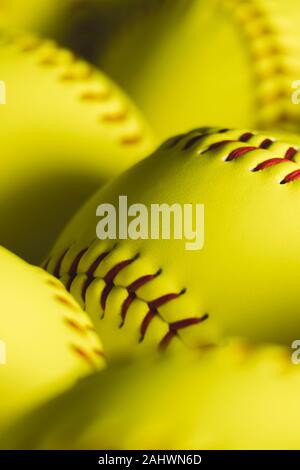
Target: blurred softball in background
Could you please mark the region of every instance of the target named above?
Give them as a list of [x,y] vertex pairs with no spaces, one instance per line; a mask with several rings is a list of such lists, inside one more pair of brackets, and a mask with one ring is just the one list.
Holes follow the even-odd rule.
[[85,379],[72,389],[33,413],[1,438],[0,448],[45,449],[254,449],[286,449],[297,448],[299,444],[298,416],[299,412],[298,399],[300,383],[300,371],[290,363],[289,350],[273,346],[261,346],[253,349],[243,342],[234,342],[224,347],[207,351],[199,357],[179,356],[159,361],[154,358],[127,364],[116,365],[104,372]]
[[4,364],[0,366],[0,386],[1,390],[0,411],[0,428],[12,421],[31,409],[56,395],[72,385],[81,377],[104,367],[105,363],[102,346],[89,319],[74,300],[65,290],[62,284],[41,269],[28,264],[3,248],[0,248],[0,276],[1,286],[0,309],[0,332],[1,344],[5,345],[3,354]]
[[133,15],[139,15],[141,9],[145,14],[145,6],[154,5],[156,10],[161,7],[161,0],[151,0],[150,4],[142,0],[36,0],[0,0],[0,23],[6,27],[23,31],[33,31],[45,37],[54,39],[61,44],[90,59],[96,58],[98,53],[105,50],[107,42],[115,32]]
[[40,262],[45,255],[54,239],[68,219],[83,201],[99,186],[147,154],[153,147],[152,134],[133,104],[110,80],[87,63],[79,59],[69,50],[61,49],[51,41],[46,41],[30,35],[16,35],[1,31],[0,48],[1,78],[6,86],[6,104],[0,107],[0,135],[2,154],[2,170],[0,178],[0,214],[1,220],[0,237],[1,243],[31,261]]
[[298,0],[175,0],[160,2],[162,7],[153,9],[152,14],[144,13],[127,20],[110,38],[110,45],[99,56],[98,64],[127,90],[140,106],[162,137],[201,125],[213,125],[298,131],[300,127],[300,108],[292,103],[292,83],[300,78],[300,33],[299,28],[300,12]]

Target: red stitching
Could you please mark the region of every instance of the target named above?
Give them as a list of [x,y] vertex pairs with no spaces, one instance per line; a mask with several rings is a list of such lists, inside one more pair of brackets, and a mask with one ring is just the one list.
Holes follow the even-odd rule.
[[151,323],[151,322],[158,313],[158,308],[167,303],[177,298],[185,292],[183,290],[182,292],[178,294],[174,293],[167,294],[147,303],[149,308],[149,311],[144,319],[142,324],[141,327],[141,334],[140,343],[144,338],[146,333]]
[[55,298],[55,301],[60,303],[72,310],[78,312],[78,308],[77,305],[72,303],[66,296],[62,295],[55,295],[54,300]]
[[239,139],[240,142],[247,142],[255,135],[251,132],[247,132],[243,134]]
[[82,258],[87,251],[87,249],[83,249],[85,250],[80,251],[76,257],[75,258],[70,268],[69,274],[72,276],[73,275],[77,273],[78,267],[79,264]]
[[200,142],[203,138],[207,136],[207,134],[203,134],[201,135],[197,135],[192,138],[183,146],[182,151],[185,151],[191,148],[196,144]]
[[172,339],[178,334],[178,330],[186,328],[190,326],[199,324],[203,322],[209,318],[209,314],[206,314],[200,318],[193,318],[187,319],[172,323],[169,326],[169,331],[162,340],[159,345],[160,349],[164,350],[169,344]]
[[[54,48],[44,58],[42,48],[45,41],[39,38],[28,38],[23,34],[11,35],[5,32],[5,36],[10,40],[7,44],[11,44],[13,40],[19,47],[20,53],[36,53],[40,55],[37,66],[43,67],[51,65],[54,66],[59,65],[59,60],[56,60],[62,50],[55,42]],[[87,62],[84,62],[86,69],[77,73],[76,67],[80,62],[77,57],[73,55],[70,63],[63,63],[63,71],[59,78],[60,81],[65,81],[74,82],[83,80],[89,83],[95,72],[93,67],[89,66]],[[79,95],[80,102],[88,102],[98,104],[103,101],[113,98],[114,93],[111,88],[98,91],[91,89],[86,84],[86,90]],[[119,112],[105,114],[101,120],[110,125],[119,125],[129,119],[131,112],[130,108]],[[118,139],[118,143],[123,146],[139,145],[144,138],[143,131],[139,129],[133,134],[128,134],[124,131],[122,136]],[[117,97],[117,101],[122,104],[122,97]],[[102,85],[100,76],[98,80]],[[21,43],[25,40],[25,44]]]
[[[148,307],[148,312],[143,320],[140,329],[141,338],[139,342],[143,341],[151,322],[159,313],[158,309],[162,306],[184,294],[187,290],[183,289],[178,293],[169,293],[150,301],[144,301]],[[156,274],[146,275],[139,278],[134,281],[127,287],[128,295],[121,305],[121,322],[120,327],[124,326],[128,310],[134,299],[138,298],[136,291],[141,287],[150,282],[163,272],[160,269]],[[121,262],[115,265],[104,277],[105,286],[101,293],[100,302],[103,312],[102,319],[104,316],[108,297],[110,293],[115,286],[114,281],[115,277],[124,269],[137,259],[140,255],[136,255],[135,257]],[[169,324],[169,328],[173,335],[169,334],[168,340],[163,339],[164,342],[169,344],[172,338],[177,335],[177,331],[182,328],[199,323],[209,317],[205,315],[204,317],[180,320],[180,322]],[[112,250],[100,255],[91,265],[87,272],[87,279],[84,284],[82,290],[82,298],[85,303],[87,287],[97,278],[93,274],[102,261]],[[69,270],[67,273],[69,277],[67,284],[69,291],[77,274],[79,274],[78,269],[80,261],[88,249],[83,249],[78,253],[73,261]],[[64,258],[69,250],[67,250],[59,258],[57,263],[53,270],[60,275],[61,267]]]
[[65,318],[65,323],[70,327],[80,333],[85,335],[87,332],[87,330],[81,325],[75,321],[68,318]]
[[142,323],[140,331],[141,335],[139,342],[142,342],[144,339],[146,333],[151,322],[154,318],[155,317],[157,312],[152,310],[150,310],[147,314]]
[[262,149],[267,149],[265,150],[269,149],[274,142],[272,139],[268,138],[266,138],[260,145],[259,147]]
[[120,327],[124,325],[126,318],[127,313],[130,306],[133,301],[136,297],[136,290],[143,286],[147,283],[154,279],[158,275],[162,272],[160,270],[157,274],[153,275],[147,275],[143,276],[132,283],[127,287],[128,295],[128,296],[125,300],[122,305],[121,311],[121,315],[122,321]]
[[[54,296],[54,301],[61,303],[65,307],[72,311],[77,313],[81,312],[78,305],[74,303],[60,291],[64,289],[63,285],[58,283],[58,281],[54,278],[52,279],[47,279],[46,282],[49,285],[57,292]],[[75,319],[73,319],[68,316],[64,316],[63,320],[66,326],[81,335],[86,335],[89,331],[96,335],[96,331],[92,325],[82,325]],[[71,344],[70,346],[73,352],[75,352],[91,366],[95,370],[97,369],[97,365],[94,362],[92,356],[89,351],[84,350],[80,347],[75,344]],[[97,356],[105,357],[103,351],[95,347],[92,351]],[[60,258],[59,262],[56,267],[61,265],[63,258]]]
[[296,170],[286,175],[286,176],[280,183],[280,184],[284,184],[289,183],[296,180],[300,178],[300,170]]
[[[70,290],[72,282],[76,276],[77,270],[78,270],[78,266],[84,254],[86,253],[87,249],[85,249],[78,253],[78,254],[75,258],[70,268],[69,276],[70,274],[70,277],[67,286],[66,285],[67,290]],[[56,269],[58,269],[60,273],[61,265],[60,263],[60,266],[57,266]]]
[[89,276],[93,276],[96,270],[104,259],[106,258],[111,251],[107,251],[98,256],[98,258],[93,262],[91,266],[87,272],[88,277]]
[[184,136],[185,138],[185,134],[181,134],[167,140],[163,145],[164,148],[167,149],[171,149],[177,146],[177,144],[181,141]]
[[101,306],[103,310],[104,311],[105,311],[107,299],[109,294],[113,288],[114,286],[114,282],[113,282],[115,278],[119,273],[134,261],[138,258],[137,257],[133,257],[135,258],[129,259],[119,263],[115,266],[105,275],[104,280],[107,286],[103,289],[101,297]]
[[68,248],[61,256],[58,260],[53,272],[53,275],[58,278],[60,277],[60,274],[62,263],[68,251]]
[[[233,161],[244,155],[248,154],[250,152],[260,149],[268,150],[275,141],[267,137],[259,146],[243,146],[231,151],[224,161],[229,162]],[[291,162],[295,163],[294,158],[298,152],[298,148],[290,146],[283,157],[275,157],[264,161],[257,165],[252,171],[260,171],[268,168],[276,164],[279,164],[283,162]],[[255,135],[251,132],[246,132],[240,136],[238,140],[229,139],[213,143],[207,148],[200,153],[204,154],[210,151],[218,149],[230,143],[239,142],[246,142]],[[286,176],[279,184],[287,184],[300,178],[300,170],[296,170]],[[189,148],[198,141],[195,137],[186,143],[182,150]],[[212,134],[206,133],[201,136],[202,138]],[[222,132],[226,133],[229,129],[223,129]]]
[[[92,369],[97,370],[98,368],[96,364],[94,362],[89,354],[85,350],[78,346],[74,344],[71,344],[71,349],[78,355],[86,362],[87,362]],[[98,356],[99,354],[100,350],[99,352],[98,350]],[[103,357],[104,357],[102,353],[101,355]]]
[[285,158],[289,160],[293,161],[295,156],[298,152],[298,149],[294,148],[295,147],[290,147],[287,151],[285,155]]
[[279,164],[283,162],[289,162],[291,161],[285,158],[273,158],[262,162],[255,167],[252,171],[259,171],[269,167],[272,166]]
[[105,275],[104,280],[107,284],[113,283],[113,282],[115,278],[120,272],[138,258],[136,257],[129,259],[121,262],[116,265]]
[[229,161],[228,162],[235,160],[240,157],[248,153],[257,149],[257,147],[251,146],[244,146],[246,147],[241,147],[232,151],[227,157],[225,161]]
[[209,151],[218,149],[223,146],[230,143],[234,143],[236,141],[231,139],[232,140],[227,139],[229,140],[225,140],[217,142],[216,142],[212,144],[206,149],[202,152],[203,154],[209,152]]
[[103,312],[102,318],[104,318],[104,317],[106,306],[107,301],[108,297],[114,286],[114,284],[112,283],[110,284],[106,284],[106,285],[102,292],[100,302]]

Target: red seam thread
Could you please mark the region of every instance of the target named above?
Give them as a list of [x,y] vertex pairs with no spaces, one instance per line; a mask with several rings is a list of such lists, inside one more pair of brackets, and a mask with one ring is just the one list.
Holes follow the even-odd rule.
[[71,347],[72,350],[78,355],[86,362],[87,362],[92,369],[97,370],[97,367],[92,358],[85,350],[78,346],[74,344],[72,344]]
[[285,158],[289,160],[293,161],[293,160],[295,156],[298,152],[298,149],[294,148],[295,147],[290,147],[287,151],[285,155]]
[[289,183],[296,180],[300,178],[300,169],[292,172],[285,176],[285,177],[280,183],[280,184],[284,184]]
[[252,171],[256,172],[275,165],[280,164],[284,162],[289,162],[291,161],[285,158],[273,158],[262,162],[255,167]]
[[[263,170],[273,165],[278,164],[284,162],[291,162],[295,163],[294,160],[295,155],[298,153],[298,149],[294,147],[290,147],[285,153],[285,156],[281,158],[280,157],[266,160],[257,165],[252,171],[256,171]],[[259,149],[264,149],[266,150],[275,142],[271,139],[267,138],[258,146],[246,146],[238,148],[229,153],[225,160],[226,162],[230,162],[252,151]],[[202,152],[203,154],[209,151],[217,149],[226,144],[240,141],[245,142],[251,138],[255,134],[248,132],[241,135],[237,141],[231,140],[225,140],[211,144],[209,147]],[[282,180],[280,184],[286,184],[290,182],[294,181],[300,177],[300,170],[296,170],[289,174]]]
[[151,322],[158,313],[158,308],[175,299],[179,297],[183,292],[178,294],[174,293],[167,294],[147,303],[149,310],[147,314],[142,323],[140,333],[141,331],[141,335],[140,342],[144,339],[146,333],[151,323]]
[[[184,288],[180,293],[169,293],[151,301],[145,302],[149,308],[148,312],[143,321],[140,330],[141,335],[140,342],[144,339],[146,333],[154,317],[159,314],[158,308],[175,299],[184,294],[186,292]],[[138,255],[132,258],[119,263],[110,270],[103,279],[106,284],[101,294],[100,303],[104,313],[105,311],[107,299],[114,286],[114,280],[118,273],[138,258]],[[137,279],[128,286],[127,287],[128,295],[122,304],[121,309],[122,327],[125,321],[128,309],[131,303],[136,297],[136,291],[141,287],[162,273],[160,269],[156,274],[143,276]],[[86,291],[88,286],[94,279],[93,274],[103,259],[107,256],[109,252],[105,252],[96,259],[88,270],[88,278],[83,288],[83,300],[85,300]],[[178,329],[186,327],[203,321],[204,317],[199,318],[187,319],[169,325],[170,331],[172,331],[174,337],[176,334]],[[78,274],[73,271],[78,268],[81,259],[87,250],[85,248],[76,256],[72,264],[69,272],[72,278]],[[58,265],[61,266],[63,260],[68,251],[68,249],[59,259]],[[60,271],[56,265],[55,270]],[[168,342],[170,342],[172,338],[170,337]]]
[[265,150],[269,149],[274,142],[272,139],[268,138],[266,138],[260,145],[259,147],[262,149],[267,149]]
[[257,150],[257,147],[251,146],[244,146],[246,147],[241,147],[234,150],[227,156],[226,161],[229,162],[235,160],[240,157],[252,151]]
[[203,322],[209,318],[209,314],[205,314],[200,318],[191,318],[174,322],[169,324],[169,330],[160,343],[159,348],[163,350],[167,347],[172,339],[178,334],[178,330],[186,328],[193,325],[199,324]]
[[239,139],[240,142],[244,142],[244,143],[249,141],[254,135],[252,132],[247,132],[243,134],[242,135]]

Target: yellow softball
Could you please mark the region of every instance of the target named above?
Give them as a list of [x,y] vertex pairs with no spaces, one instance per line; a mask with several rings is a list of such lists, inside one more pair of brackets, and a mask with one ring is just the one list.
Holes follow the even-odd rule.
[[78,206],[101,184],[147,154],[153,145],[151,133],[133,104],[111,81],[87,63],[75,57],[71,51],[58,48],[55,43],[30,36],[0,33],[1,95],[5,93],[6,103],[0,106],[0,134],[2,157],[2,169],[0,179],[0,214],[1,220],[0,237],[1,243],[31,261],[40,262],[47,252],[60,230]]
[[31,266],[8,251],[0,247],[0,275],[1,287],[0,310],[0,387],[1,391],[0,410],[0,427],[10,423],[16,418],[71,386],[81,377],[104,367],[105,362],[102,347],[89,318],[67,292],[59,281],[40,268]]
[[137,353],[154,348],[181,349],[183,345],[193,347],[215,343],[223,336],[244,336],[252,339],[290,344],[300,326],[299,315],[299,288],[298,275],[300,256],[298,248],[300,233],[300,179],[299,150],[297,145],[255,131],[203,128],[170,139],[151,156],[128,170],[96,195],[80,210],[66,228],[55,245],[46,263],[47,269],[64,283],[70,292],[90,315],[99,331],[109,358]]
[[0,448],[30,449],[202,449],[299,449],[299,426],[298,428],[300,371],[296,365],[292,365],[290,350],[274,346],[266,346],[253,349],[243,342],[235,342],[227,346],[208,351],[200,357],[178,356],[164,360],[150,359],[114,366],[101,373],[85,379],[74,388],[33,413],[1,438]]
[[116,79],[136,100],[162,137],[166,138],[174,133],[183,132],[198,125],[211,125],[298,130],[300,119],[300,106],[293,104],[292,97],[295,92],[299,103],[300,59],[299,2],[295,0],[174,0],[155,3],[156,7],[145,11],[124,21],[122,27],[111,36],[108,47],[99,56],[99,62],[106,72]]
[[[66,7],[63,4],[67,5],[67,10],[70,3],[70,0],[65,0],[64,2],[59,2],[55,0],[51,1],[45,0],[41,2],[37,0],[0,0],[0,12],[1,16],[0,21],[2,26],[17,28],[24,30],[28,30],[43,33],[47,31],[49,24],[53,27],[54,19],[58,20],[59,17]],[[71,0],[72,4],[75,0]]]

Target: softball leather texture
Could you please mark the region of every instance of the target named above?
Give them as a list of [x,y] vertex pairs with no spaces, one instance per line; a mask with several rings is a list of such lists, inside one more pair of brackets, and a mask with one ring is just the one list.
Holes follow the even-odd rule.
[[73,385],[79,378],[103,368],[105,364],[103,349],[90,320],[75,301],[66,291],[61,283],[40,268],[31,266],[3,248],[0,248],[0,273],[1,291],[0,308],[1,312],[0,321],[1,340],[6,346],[6,363],[1,365],[0,376],[1,399],[0,404],[0,430],[6,423],[11,423],[25,413]]
[[181,355],[159,360],[152,358],[116,365],[103,372],[83,380],[75,387],[31,414],[0,439],[0,447],[30,449],[116,449],[120,450],[143,449],[287,449],[299,448],[299,434],[297,425],[300,378],[299,371],[290,363],[290,353],[288,349],[267,345],[254,348],[244,342],[235,341],[225,346],[207,351],[200,356]]
[[126,89],[136,101],[162,138],[201,125],[213,125],[298,131],[300,119],[299,107],[292,103],[292,82],[300,77],[300,33],[299,29],[300,11],[298,0],[166,0],[156,3],[156,7],[149,10],[139,8],[139,14],[126,21],[111,37],[104,52],[99,53],[98,61],[104,70]]
[[[290,345],[299,326],[299,285],[298,281],[300,222],[300,176],[299,153],[295,138],[288,142],[262,133],[240,130],[202,128],[170,139],[148,158],[133,167],[97,193],[77,214],[63,232],[46,261],[45,267],[63,282],[71,293],[91,317],[102,339],[109,359],[159,348],[171,350],[215,344],[224,336],[244,336],[257,341],[273,341]],[[128,205],[141,202],[149,209],[151,204],[205,204],[205,239],[203,248],[195,251],[187,251],[183,239],[136,239],[99,240],[96,235],[96,209],[101,204],[109,203],[118,208],[119,195],[128,196]]]
[[[56,236],[80,205],[102,184],[149,153],[155,147],[151,132],[130,100],[107,78],[89,64],[79,59],[69,50],[61,49],[53,42],[30,35],[10,34],[2,30],[0,37],[1,80],[5,81],[7,93],[7,103],[0,107],[0,134],[2,154],[2,172],[0,176],[0,215],[2,221],[0,231],[1,243],[31,262],[41,262]],[[16,216],[18,220],[18,230],[16,230]]]

